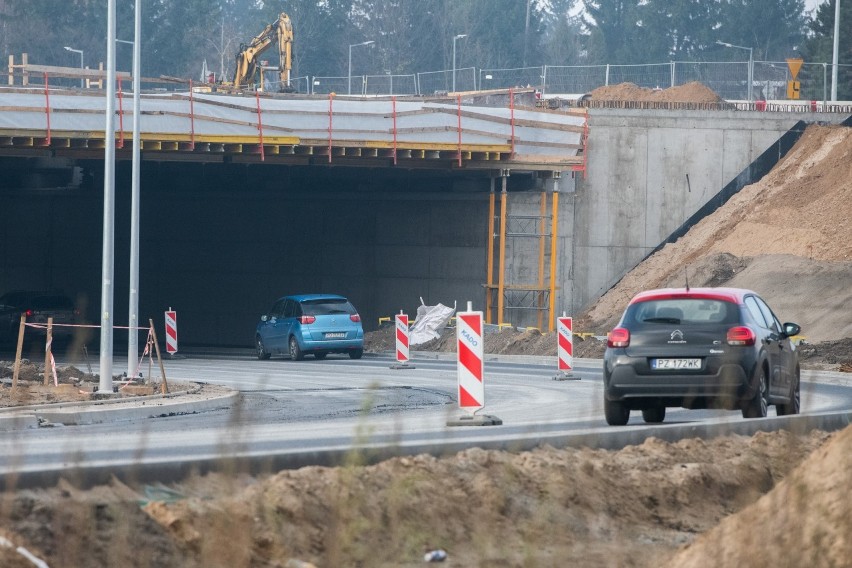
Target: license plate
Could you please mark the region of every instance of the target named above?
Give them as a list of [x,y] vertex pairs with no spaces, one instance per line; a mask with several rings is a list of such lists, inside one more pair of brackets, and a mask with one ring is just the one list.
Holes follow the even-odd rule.
[[327,332],[329,333],[325,333],[325,339],[341,339],[345,338],[346,334],[343,332]]
[[697,358],[679,359],[670,359],[652,359],[651,364],[652,369],[701,369],[701,359]]

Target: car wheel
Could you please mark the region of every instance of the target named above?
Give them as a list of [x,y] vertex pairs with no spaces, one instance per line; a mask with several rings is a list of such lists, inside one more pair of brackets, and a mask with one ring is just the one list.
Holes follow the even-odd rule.
[[614,426],[622,426],[628,423],[630,411],[628,407],[621,401],[612,401],[605,399],[604,402],[605,417],[608,424]]
[[643,420],[647,423],[661,423],[664,421],[666,413],[666,407],[662,405],[657,405],[652,407],[643,409],[642,412]]
[[791,415],[795,415],[800,413],[800,387],[799,372],[797,368],[795,379],[795,383],[790,396],[790,402],[787,404],[776,405],[776,412],[778,416]]
[[349,357],[352,359],[358,359],[362,358],[363,353],[363,349],[355,349],[349,351]]
[[747,402],[746,406],[742,410],[742,414],[744,418],[762,418],[767,416],[768,412],[768,400],[767,402],[768,389],[765,369],[761,366],[758,372],[758,387],[753,398]]
[[289,342],[289,351],[291,359],[295,361],[300,361],[304,359],[304,354],[299,346],[298,341],[295,336],[291,336]]
[[315,359],[320,360],[324,359],[326,357],[327,353],[325,352],[315,352],[314,355]]
[[260,360],[265,360],[270,358],[271,354],[266,350],[262,340],[260,336],[256,336],[256,348],[257,358]]

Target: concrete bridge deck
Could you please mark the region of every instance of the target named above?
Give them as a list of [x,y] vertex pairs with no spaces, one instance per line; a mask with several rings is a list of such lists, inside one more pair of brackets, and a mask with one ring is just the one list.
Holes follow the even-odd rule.
[[[507,95],[504,107],[474,105],[471,99],[370,98],[289,96],[265,94],[229,95],[188,91],[140,96],[140,137],[145,159],[209,162],[225,161],[268,162],[298,165],[340,164],[373,167],[500,169],[563,171],[583,163],[580,157],[586,117],[584,110],[560,111],[514,107]],[[102,92],[57,90],[33,87],[0,89],[0,153],[50,149],[56,157],[91,158],[103,153],[106,99]],[[132,95],[120,92],[116,104],[116,139],[120,149],[130,152],[133,120]]]

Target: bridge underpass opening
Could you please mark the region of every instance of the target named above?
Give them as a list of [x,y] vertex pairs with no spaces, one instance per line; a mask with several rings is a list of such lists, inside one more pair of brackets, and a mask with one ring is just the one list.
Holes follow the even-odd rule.
[[[484,308],[488,245],[489,194],[494,170],[466,170],[333,167],[151,161],[144,159],[141,174],[140,275],[140,320],[162,325],[162,313],[170,307],[177,311],[182,345],[251,346],[256,322],[282,294],[310,292],[340,293],[349,297],[360,311],[366,330],[377,328],[378,318],[403,310],[414,314],[421,298],[428,304],[472,301]],[[101,160],[0,157],[5,176],[0,186],[4,208],[0,254],[0,292],[16,289],[59,290],[76,299],[86,321],[98,322],[101,265],[103,168]],[[115,324],[126,326],[129,270],[130,162],[121,160],[116,169]],[[512,172],[506,183],[509,193],[537,191],[543,181],[529,173]],[[116,336],[116,352],[121,354],[124,338]],[[97,348],[95,337],[87,345]]]

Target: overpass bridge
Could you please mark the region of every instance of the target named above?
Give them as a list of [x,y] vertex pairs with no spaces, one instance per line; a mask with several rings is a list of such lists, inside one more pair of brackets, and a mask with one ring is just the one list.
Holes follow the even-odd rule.
[[[428,303],[474,302],[493,322],[546,328],[553,315],[577,312],[603,292],[707,204],[753,181],[767,169],[752,166],[764,156],[768,168],[788,150],[805,121],[840,122],[849,115],[823,112],[760,112],[750,108],[603,108],[546,110],[534,107],[531,93],[466,93],[456,97],[401,99],[252,95],[230,96],[190,91],[144,94],[142,101],[140,317],[159,319],[168,306],[180,311],[182,342],[214,345],[250,345],[256,319],[274,298],[290,292],[325,291],[349,295],[362,313],[367,328],[401,309],[413,314],[421,296]],[[104,106],[103,94],[31,87],[0,90],[0,290],[57,288],[79,298],[89,321],[97,321],[100,287]],[[125,93],[117,109],[116,224],[115,313],[125,313],[130,187],[130,99]]]
[[[539,327],[546,321],[545,312],[553,313],[557,285],[544,266],[544,257],[559,254],[551,247],[543,247],[558,214],[555,192],[540,193],[541,213],[536,220],[536,237],[542,244],[536,252],[542,268],[532,281],[521,283],[505,278],[506,233],[511,230],[507,200],[508,190],[533,188],[539,180],[557,180],[563,171],[582,171],[585,163],[586,113],[581,109],[537,109],[532,89],[464,93],[441,97],[354,97],[287,95],[256,92],[240,94],[212,93],[206,86],[168,93],[145,93],[140,96],[140,135],[142,164],[180,163],[187,168],[220,164],[226,168],[251,167],[252,175],[268,178],[264,186],[285,188],[274,180],[290,178],[297,169],[317,180],[329,175],[318,170],[330,168],[347,172],[347,178],[360,178],[368,168],[371,179],[409,177],[396,192],[420,185],[409,180],[430,171],[457,186],[474,184],[481,195],[488,191],[490,207],[479,214],[495,238],[489,241],[487,266],[481,268],[480,279],[485,288],[487,320],[497,322],[509,321],[505,311],[513,307],[512,294],[520,290],[535,297]],[[106,137],[104,133],[106,100],[102,90],[51,90],[46,74],[43,84],[0,90],[0,160],[9,178],[26,187],[73,187],[83,182],[79,170],[88,168],[88,175],[98,177],[98,160],[102,163]],[[131,158],[132,107],[129,96],[118,89],[116,105],[116,160],[125,162]],[[246,174],[230,188],[235,197],[246,194]],[[348,182],[336,183],[331,176],[325,190],[348,192]],[[180,192],[179,176],[169,176],[175,193]],[[218,181],[207,184],[208,193],[221,190]],[[498,206],[495,185],[502,179]]]

